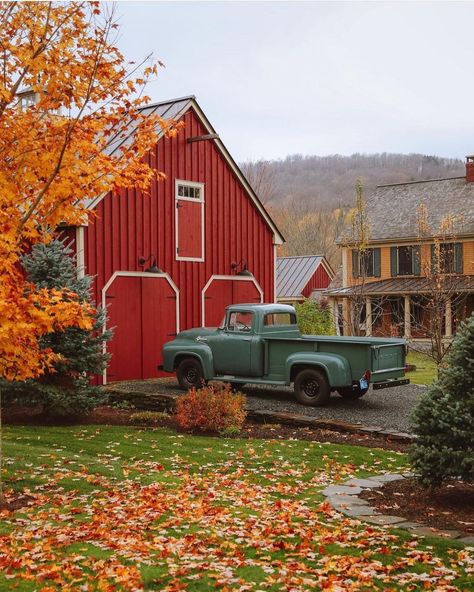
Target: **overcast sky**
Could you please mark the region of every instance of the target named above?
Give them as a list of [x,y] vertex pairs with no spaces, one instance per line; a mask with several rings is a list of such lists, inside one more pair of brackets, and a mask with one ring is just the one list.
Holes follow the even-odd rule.
[[281,158],[294,153],[326,155],[360,152],[416,152],[453,157],[474,153],[474,2],[157,2],[118,2],[117,11],[121,25],[120,46],[128,59],[137,59],[152,52],[167,65],[158,79],[147,91],[154,101],[193,94],[236,160]]

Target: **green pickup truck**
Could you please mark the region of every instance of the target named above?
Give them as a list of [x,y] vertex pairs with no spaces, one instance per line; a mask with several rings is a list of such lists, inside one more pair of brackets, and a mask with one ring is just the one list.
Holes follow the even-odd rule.
[[364,337],[310,336],[302,335],[298,328],[295,310],[292,306],[273,304],[241,304],[228,306],[222,325],[218,328],[198,328],[180,332],[174,340],[165,344],[163,348],[163,370],[176,373],[179,384],[185,390],[202,385],[209,380],[217,380],[231,383],[235,389],[241,388],[245,383],[287,386],[294,382],[294,392],[298,401],[308,406],[321,406],[327,403],[332,391],[337,391],[343,398],[356,399],[366,394],[370,384],[376,389],[410,383],[404,378],[406,347],[405,340],[396,339]]

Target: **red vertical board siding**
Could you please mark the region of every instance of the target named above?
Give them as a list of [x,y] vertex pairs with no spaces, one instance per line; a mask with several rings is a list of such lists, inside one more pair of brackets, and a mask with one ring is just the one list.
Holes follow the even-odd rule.
[[64,245],[70,248],[74,255],[76,254],[76,227],[60,227],[57,233],[57,237],[60,241],[64,241]]
[[331,277],[321,263],[312,276],[302,292],[304,297],[309,297],[314,289],[322,289],[327,288],[331,280]]
[[[191,109],[184,117],[185,127],[175,138],[160,138],[151,160],[166,176],[164,181],[155,180],[147,195],[131,189],[124,189],[108,195],[98,204],[85,232],[85,250],[87,273],[95,277],[94,292],[97,303],[102,303],[102,290],[115,271],[144,271],[137,263],[140,256],[157,258],[157,265],[172,278],[180,293],[180,329],[202,325],[201,310],[202,290],[212,275],[232,275],[231,263],[244,259],[264,292],[264,301],[273,302],[273,233],[222,155],[213,140],[188,143],[187,138],[208,133]],[[205,262],[177,261],[175,231],[175,179],[204,183]],[[219,310],[217,316],[222,316]]]

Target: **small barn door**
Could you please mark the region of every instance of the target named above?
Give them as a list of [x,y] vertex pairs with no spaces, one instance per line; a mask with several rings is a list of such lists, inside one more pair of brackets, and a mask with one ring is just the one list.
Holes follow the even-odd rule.
[[107,344],[107,351],[112,355],[106,374],[107,382],[150,378],[158,376],[157,366],[162,363],[161,349],[163,344],[173,338],[177,332],[176,301],[176,293],[166,277],[147,274],[147,276],[117,276],[105,290],[105,302],[108,308],[108,316],[107,327],[114,328],[113,340]]
[[247,303],[258,303],[263,301],[262,293],[253,278],[219,277],[211,278],[211,280],[203,291],[203,326],[210,327],[215,327],[220,325],[225,313],[225,307],[230,304]]
[[176,197],[175,201],[176,215],[175,223],[176,233],[176,259],[187,261],[204,261],[204,185],[199,183],[193,183],[181,181],[176,181]]

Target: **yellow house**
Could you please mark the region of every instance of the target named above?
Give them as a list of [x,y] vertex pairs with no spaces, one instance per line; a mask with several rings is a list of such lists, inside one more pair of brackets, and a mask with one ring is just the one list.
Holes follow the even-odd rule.
[[339,239],[342,253],[342,266],[326,292],[331,304],[339,333],[402,336],[409,339],[427,339],[431,335],[435,305],[444,307],[438,317],[442,323],[445,337],[450,338],[455,331],[457,323],[474,312],[474,156],[469,156],[466,163],[466,176],[379,186],[367,201],[364,212],[368,239],[362,247],[355,240]]

